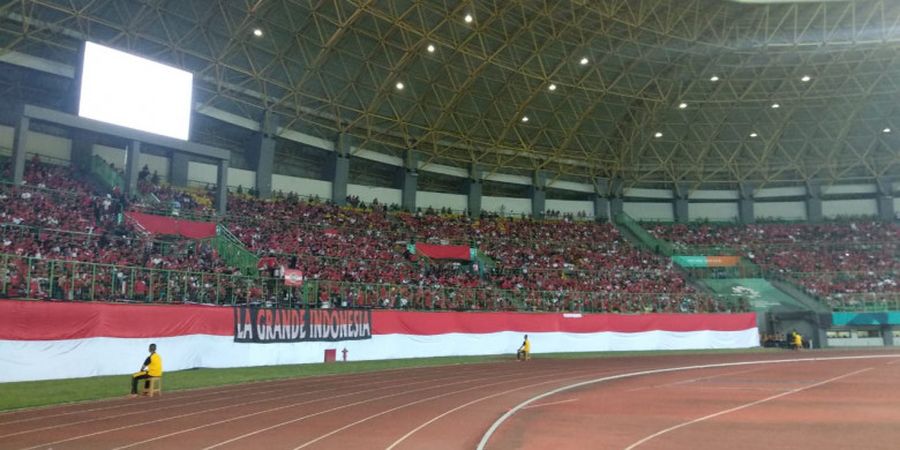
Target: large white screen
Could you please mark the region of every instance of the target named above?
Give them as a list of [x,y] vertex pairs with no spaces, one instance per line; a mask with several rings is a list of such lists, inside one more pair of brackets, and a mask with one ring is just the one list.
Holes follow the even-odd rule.
[[185,140],[189,138],[192,94],[192,73],[177,69],[87,41],[84,54],[79,109],[79,116]]

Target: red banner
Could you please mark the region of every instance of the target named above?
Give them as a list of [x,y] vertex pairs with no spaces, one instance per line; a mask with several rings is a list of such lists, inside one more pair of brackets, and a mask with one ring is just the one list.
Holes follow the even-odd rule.
[[178,219],[173,217],[155,215],[136,212],[127,212],[126,216],[135,221],[148,232],[153,234],[178,235],[192,239],[201,239],[216,236],[216,224],[212,222],[204,222]]
[[415,243],[416,253],[426,256],[433,259],[446,259],[463,260],[467,261],[471,259],[470,248],[466,246],[456,245],[436,245],[420,243]]
[[284,282],[286,286],[299,287],[303,285],[304,281],[303,271],[296,269],[284,269]]
[[[225,336],[234,336],[234,308],[190,305],[134,305],[120,304],[0,300],[0,340],[56,340],[98,337],[135,338],[167,337],[198,334]],[[676,332],[703,331],[738,331],[756,328],[756,317],[754,313],[732,314],[635,314],[631,315],[493,312],[489,313],[461,312],[409,312],[386,310],[374,310],[371,322],[371,334],[434,335],[453,333],[486,334],[506,331],[523,332],[566,332],[571,333],[671,331]]]

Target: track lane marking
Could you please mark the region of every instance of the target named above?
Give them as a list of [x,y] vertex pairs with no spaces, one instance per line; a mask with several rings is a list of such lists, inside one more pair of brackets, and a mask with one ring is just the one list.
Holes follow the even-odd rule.
[[662,435],[681,428],[710,419],[745,409],[773,400],[800,392],[820,386],[874,369],[874,367],[870,367],[848,373],[819,382],[809,385],[793,389],[761,399],[694,419],[659,431],[648,436],[636,442],[625,448],[625,450],[632,450],[645,443]]
[[[225,406],[162,418],[147,422],[127,425],[72,437],[65,439],[28,447],[24,450],[29,450],[46,446],[51,446],[56,444],[63,443],[94,436],[166,421],[235,407],[233,403]],[[273,398],[259,399],[242,404],[242,405],[261,403],[281,399],[288,397],[300,397],[311,394],[309,392],[302,393]],[[434,382],[435,380],[431,378],[426,378],[415,382],[410,382],[403,384],[404,386]],[[312,399],[301,402],[297,402],[287,407],[294,406],[325,400],[323,399]],[[372,389],[360,390],[337,396],[342,397],[366,392]],[[346,387],[343,385],[337,387],[315,392],[327,392],[341,389]],[[375,390],[388,389],[394,387],[399,387],[395,383]],[[265,413],[266,411],[261,411],[250,415]],[[388,380],[383,383],[388,383],[393,382],[393,380]],[[113,419],[116,417],[105,417],[105,419]],[[274,410],[284,409],[283,406]],[[444,377],[443,379],[451,377]]]
[[[294,448],[293,450],[298,450],[306,447],[326,438],[364,422],[404,408],[428,401],[491,386],[505,384],[509,381],[503,381],[475,386],[466,389],[449,392],[444,393],[421,399],[391,408],[369,416],[331,431],[331,432],[321,435]],[[523,378],[519,377],[518,380],[523,380],[551,377],[556,377],[556,373]]]
[[[283,422],[248,433],[226,440],[204,448],[203,450],[207,450],[229,444],[229,443],[286,425],[304,420],[308,418],[317,416],[360,404],[368,403],[372,401],[393,397],[409,393],[422,391],[435,388],[434,386],[415,390],[409,390],[402,392],[364,400],[336,407]],[[459,382],[447,384],[438,387],[457,385],[478,380],[466,380]],[[521,377],[522,373],[512,373],[508,378]],[[557,374],[551,372],[543,376],[553,376]],[[448,378],[458,379],[458,374]],[[439,378],[435,380],[427,380],[431,382],[439,381]]]
[[484,434],[476,447],[476,450],[484,450],[489,440],[502,424],[520,410],[529,404],[558,393],[584,386],[615,380],[662,373],[722,367],[733,367],[763,364],[778,364],[841,360],[880,359],[893,359],[900,358],[900,355],[892,354],[882,354],[880,355],[866,355],[835,357],[825,357],[782,359],[746,361],[736,362],[696,365],[646,370],[615,375],[582,382],[558,388],[533,397],[512,408],[495,421]]
[[574,402],[580,400],[577,398],[572,398],[574,399],[569,399],[551,402],[536,404],[532,404],[522,408],[523,410],[526,409],[538,408],[543,407],[550,406],[567,403]]
[[458,406],[428,420],[401,437],[385,449],[387,450],[392,450],[398,445],[422,429],[448,415],[477,403],[493,398],[521,390],[555,382],[580,378],[584,375],[564,378],[561,380],[554,380],[520,387],[497,393],[471,401],[467,403]]

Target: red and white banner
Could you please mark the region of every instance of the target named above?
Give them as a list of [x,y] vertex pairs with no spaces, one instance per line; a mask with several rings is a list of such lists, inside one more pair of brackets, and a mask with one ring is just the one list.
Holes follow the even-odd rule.
[[284,269],[284,285],[294,287],[299,287],[303,285],[304,281],[303,271],[298,269]]
[[148,232],[153,234],[174,235],[178,235],[192,239],[204,239],[210,237],[216,236],[216,224],[213,222],[205,222],[181,219],[173,217],[156,215],[130,211],[125,213],[126,217],[135,221]]
[[350,360],[367,360],[464,355],[514,354],[524,334],[529,334],[534,353],[727,348],[748,348],[760,345],[755,314],[638,314],[634,315],[489,312],[411,312],[376,310],[371,312],[371,339],[309,342],[247,343],[235,341],[235,308],[226,307],[182,305],[132,305],[89,303],[8,301],[0,301],[0,382],[81,377],[131,373],[144,358],[148,344],[156,342],[166,371],[203,367],[234,367],[321,362],[325,349],[346,348]]

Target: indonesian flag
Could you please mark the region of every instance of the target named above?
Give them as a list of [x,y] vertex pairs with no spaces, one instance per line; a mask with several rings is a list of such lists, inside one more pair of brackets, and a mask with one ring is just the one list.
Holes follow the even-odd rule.
[[299,287],[303,285],[304,279],[302,270],[296,269],[284,269],[284,282],[286,286]]

